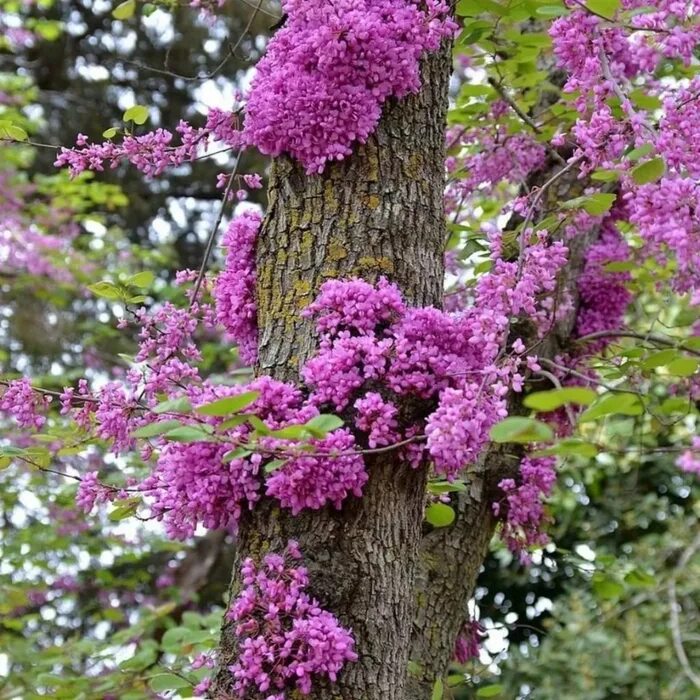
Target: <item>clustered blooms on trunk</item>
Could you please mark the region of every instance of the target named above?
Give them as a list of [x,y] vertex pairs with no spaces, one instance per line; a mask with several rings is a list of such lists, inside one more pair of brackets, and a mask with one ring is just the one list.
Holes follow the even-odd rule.
[[309,173],[322,172],[327,161],[342,159],[350,155],[355,142],[364,143],[377,126],[383,105],[389,97],[401,98],[420,89],[420,59],[427,52],[436,51],[442,40],[455,32],[457,26],[449,15],[449,4],[443,0],[337,0],[332,3],[320,3],[315,0],[283,0],[286,23],[270,41],[267,52],[258,65],[246,111],[245,130],[247,140],[263,153],[274,156],[286,153],[298,160]]
[[257,356],[257,318],[255,302],[255,285],[256,281],[255,262],[255,249],[258,232],[261,222],[261,215],[253,210],[242,214],[232,220],[223,238],[222,244],[227,250],[225,269],[218,275],[214,289],[217,321],[226,329],[232,341],[238,346],[241,359],[244,363],[250,365],[254,364]]
[[235,678],[234,689],[239,697],[249,697],[251,692],[263,693],[265,700],[284,700],[288,697],[285,691],[295,688],[303,694],[311,692],[313,678],[321,676],[335,681],[345,662],[357,660],[352,635],[342,627],[335,616],[321,608],[316,600],[310,597],[306,591],[309,581],[307,570],[296,563],[302,558],[297,543],[290,540],[283,555],[267,554],[259,564],[249,557],[241,566],[242,591],[232,603],[227,616],[235,625],[238,648],[238,659],[229,669]]

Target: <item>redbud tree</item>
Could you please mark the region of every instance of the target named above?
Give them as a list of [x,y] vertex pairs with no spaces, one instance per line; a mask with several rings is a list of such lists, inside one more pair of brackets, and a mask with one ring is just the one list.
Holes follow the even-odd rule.
[[[622,0],[459,0],[283,0],[280,7],[260,1],[254,11],[276,14],[280,21],[249,78],[230,102],[211,108],[203,118],[149,128],[149,105],[131,105],[121,125],[106,124],[57,150],[54,166],[78,179],[129,166],[154,180],[220,149],[235,154],[234,166],[217,177],[222,200],[199,269],[179,271],[172,298],[152,295],[150,271],[86,281],[85,293],[108,302],[122,332],[137,334],[138,347],[125,372],[89,365],[59,392],[48,389],[31,372],[3,378],[0,407],[8,423],[0,459],[77,481],[75,502],[88,519],[100,510],[158,523],[173,540],[188,540],[208,530],[233,535],[233,570],[218,646],[193,668],[211,667],[210,675],[177,676],[194,695],[216,698],[395,700],[449,697],[448,667],[479,655],[481,629],[468,604],[493,536],[525,566],[550,541],[548,501],[563,463],[627,452],[630,434],[612,427],[633,420],[640,454],[661,439],[680,474],[700,474],[700,439],[695,435],[700,291],[700,100],[698,2]],[[61,281],[53,253],[72,240],[70,215],[52,223],[27,210],[18,194],[2,214],[3,265]],[[0,122],[0,139],[19,148],[32,143],[20,111]],[[201,346],[211,341],[237,352],[220,373],[208,372]],[[128,25],[157,10],[128,0],[113,8],[113,17]],[[214,27],[224,4],[196,2],[190,7]],[[271,158],[264,172],[244,172],[242,157],[253,151]],[[681,641],[677,651],[687,684],[699,684]],[[30,25],[13,28],[9,42],[32,41]],[[264,188],[265,210],[245,201]]]

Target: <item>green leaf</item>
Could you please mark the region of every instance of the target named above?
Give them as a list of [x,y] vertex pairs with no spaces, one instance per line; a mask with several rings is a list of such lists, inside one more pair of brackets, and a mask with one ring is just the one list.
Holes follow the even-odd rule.
[[143,271],[128,278],[127,283],[132,286],[143,288],[147,288],[151,286],[155,279],[155,274],[151,271]]
[[136,498],[132,498],[117,504],[114,509],[110,512],[108,517],[112,521],[120,521],[136,514],[141,499]]
[[653,151],[653,145],[649,143],[640,146],[631,150],[626,156],[628,160],[638,160],[643,157],[649,154]]
[[426,508],[425,515],[425,520],[434,527],[445,527],[451,525],[454,521],[456,517],[454,509],[450,506],[443,503],[433,503]]
[[534,454],[537,456],[579,456],[587,458],[595,457],[598,453],[598,448],[593,444],[576,439],[565,439],[556,444],[551,447],[541,450],[536,451]]
[[247,419],[250,424],[259,435],[266,436],[271,434],[271,431],[265,423],[257,416],[253,414],[250,414]]
[[599,193],[586,197],[586,201],[583,205],[584,210],[592,216],[601,216],[607,213],[615,202],[617,198],[616,194]]
[[646,370],[655,369],[669,364],[680,357],[681,357],[681,351],[675,348],[669,348],[652,354],[646,358],[640,363],[640,367]]
[[601,216],[608,212],[617,198],[616,194],[598,193],[596,194],[578,197],[567,201],[562,204],[562,208],[567,209],[583,209],[592,216]]
[[597,170],[591,174],[591,179],[598,181],[608,182],[617,181],[620,176],[620,172],[613,170]]
[[620,0],[587,0],[586,5],[589,10],[594,13],[609,19],[613,18],[616,13],[620,8]]
[[457,492],[466,492],[467,487],[464,481],[456,480],[452,482],[441,480],[431,481],[428,484],[427,489],[429,493],[441,495],[442,494]]
[[170,690],[176,690],[191,687],[191,684],[186,680],[174,674],[166,673],[154,676],[149,681],[150,688],[155,692],[160,692]]
[[7,139],[20,142],[27,141],[29,137],[27,132],[22,128],[13,123],[8,120],[2,120],[0,123],[0,139]]
[[120,288],[112,282],[106,281],[102,281],[88,286],[88,289],[93,292],[96,296],[112,300],[120,299],[122,295]]
[[691,377],[697,370],[700,362],[697,358],[681,357],[668,364],[667,369],[670,375],[681,377]]
[[648,587],[653,586],[657,583],[657,579],[652,575],[638,569],[634,569],[624,576],[624,581],[629,585],[639,587]]
[[490,432],[491,440],[498,443],[505,443],[512,442],[516,443],[545,442],[553,439],[554,434],[550,426],[533,418],[517,416],[513,416],[505,419],[500,422],[493,427]]
[[182,427],[182,424],[176,420],[167,420],[165,421],[157,422],[146,425],[139,428],[132,433],[132,437],[137,438],[148,438],[158,436],[170,431],[178,427]]
[[623,584],[598,572],[593,577],[592,583],[594,592],[597,597],[603,600],[612,600],[617,598],[624,593],[625,588]]
[[584,387],[566,387],[564,388],[532,393],[525,398],[523,403],[527,407],[539,411],[552,411],[565,405],[573,403],[581,405],[589,405],[596,399],[597,395],[595,391]]
[[136,7],[136,0],[126,0],[120,4],[112,11],[112,15],[115,19],[122,20],[128,20],[134,15]]
[[186,638],[193,631],[188,628],[189,627],[177,626],[166,630],[161,639],[161,645],[166,652],[179,653]]
[[487,686],[483,686],[478,689],[476,695],[477,698],[493,698],[498,696],[502,694],[504,690],[503,686],[499,684],[492,684]]
[[112,127],[107,129],[102,133],[103,138],[110,139],[114,137],[117,134],[118,130],[116,127]]
[[636,394],[628,393],[611,393],[605,395],[597,402],[584,412],[579,419],[580,423],[592,421],[613,414],[618,414],[634,416],[643,414],[644,406],[640,398]]
[[239,414],[224,421],[217,426],[217,431],[224,431],[234,427],[240,426],[244,423],[249,422],[253,414]]
[[307,438],[310,434],[304,425],[293,425],[285,428],[272,431],[271,435],[282,439],[295,440],[301,440]]
[[251,405],[260,395],[260,391],[250,391],[217,400],[213,402],[201,405],[195,408],[197,413],[210,416],[223,416],[239,412]]
[[187,443],[198,442],[212,442],[212,434],[205,429],[212,426],[182,426],[169,431],[164,435],[165,439],[177,442]]
[[224,454],[222,460],[225,463],[229,463],[235,459],[239,459],[244,458],[253,454],[253,451],[247,448],[239,447]]
[[433,688],[431,696],[431,700],[442,700],[444,693],[444,685],[442,679],[438,678],[435,682]]
[[305,424],[305,428],[315,437],[321,438],[325,437],[328,433],[343,426],[343,420],[337,416],[330,414],[319,414],[311,419]]
[[663,176],[666,170],[666,165],[662,157],[657,157],[639,164],[632,169],[631,174],[634,181],[637,185],[643,185],[648,183],[655,182]]
[[540,16],[550,18],[566,16],[568,12],[566,8],[559,5],[548,5],[544,6],[541,6],[536,9],[536,14]]
[[132,121],[136,124],[141,125],[145,123],[149,116],[149,112],[147,107],[140,105],[134,105],[126,110],[123,115],[123,119],[125,122]]
[[189,413],[192,411],[192,407],[189,401],[186,397],[179,397],[164,401],[156,405],[152,410],[155,414],[172,413]]
[[264,470],[266,474],[270,474],[276,471],[282,467],[287,461],[286,459],[276,459],[269,462],[264,466]]

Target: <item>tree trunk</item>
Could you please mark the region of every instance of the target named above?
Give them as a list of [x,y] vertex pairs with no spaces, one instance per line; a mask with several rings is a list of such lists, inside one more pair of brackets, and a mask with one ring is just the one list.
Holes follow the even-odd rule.
[[[372,282],[383,275],[399,285],[409,305],[440,305],[444,275],[443,255],[446,232],[443,202],[444,176],[444,139],[448,81],[451,64],[448,47],[423,61],[423,90],[417,95],[387,105],[376,133],[346,161],[330,165],[321,176],[308,176],[294,163],[282,157],[273,164],[269,193],[269,207],[258,243],[259,373],[297,382],[300,367],[317,346],[311,323],[299,315],[326,279],[360,277]],[[427,469],[411,469],[390,452],[367,459],[368,480],[362,499],[348,497],[341,512],[328,508],[293,517],[264,498],[241,524],[230,592],[234,597],[240,589],[239,566],[246,556],[257,560],[268,551],[282,552],[289,538],[298,540],[311,578],[311,594],[353,631],[359,660],[346,665],[337,683],[330,686],[316,685],[310,697],[319,700],[403,700],[410,647],[416,566],[423,516]],[[232,677],[227,669],[237,655],[233,624],[224,623],[220,645],[220,666],[210,690],[211,698],[231,697]]]

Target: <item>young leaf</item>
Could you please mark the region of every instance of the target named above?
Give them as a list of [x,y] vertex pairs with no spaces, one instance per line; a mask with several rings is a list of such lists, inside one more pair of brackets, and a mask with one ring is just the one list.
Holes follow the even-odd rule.
[[490,432],[491,440],[498,443],[503,443],[512,442],[516,443],[545,442],[553,439],[554,434],[550,426],[533,418],[518,416],[513,416],[505,419],[500,422],[493,427]]
[[206,430],[204,426],[182,426],[169,431],[163,436],[168,440],[185,443],[200,442],[208,442],[212,441],[211,433]]
[[631,175],[634,181],[638,186],[657,181],[664,175],[666,168],[665,161],[661,157],[657,157],[639,164],[631,170]]
[[169,413],[189,413],[192,411],[192,407],[189,401],[186,397],[179,397],[164,401],[158,404],[152,409],[154,413],[158,414]]
[[115,19],[122,20],[128,20],[134,15],[136,6],[136,0],[126,0],[120,4],[112,11],[112,15]]
[[132,286],[143,288],[147,288],[151,286],[155,280],[155,276],[153,272],[149,271],[144,271],[131,276],[128,278],[127,283]]
[[120,299],[122,295],[120,288],[112,282],[106,281],[102,281],[88,286],[88,289],[93,292],[97,296],[112,300]]
[[266,474],[270,474],[276,471],[282,467],[286,463],[287,459],[276,459],[269,462],[264,466],[264,470]]
[[643,412],[644,406],[641,400],[636,394],[626,393],[611,393],[604,396],[597,402],[589,408],[580,416],[579,421],[582,423],[596,420],[602,417],[613,414],[618,414],[634,416],[639,415]]
[[246,408],[256,400],[260,396],[260,391],[249,391],[233,396],[227,397],[196,407],[196,412],[203,415],[214,416],[223,416],[239,412]]
[[139,428],[132,433],[132,437],[137,438],[149,438],[161,435],[183,425],[178,420],[167,420],[165,421],[157,422],[146,425]]
[[309,420],[305,425],[306,429],[315,437],[321,438],[325,437],[328,433],[343,426],[343,421],[337,416],[330,414],[320,414]]
[[191,687],[191,684],[186,680],[172,673],[164,673],[152,677],[149,681],[150,688],[156,693],[170,690],[176,690]]
[[620,0],[587,0],[586,5],[589,10],[594,13],[602,16],[608,19],[612,19],[616,13],[620,8]]
[[134,105],[126,110],[123,115],[123,121],[127,122],[132,121],[136,124],[141,125],[145,123],[148,118],[149,113],[147,107],[140,105]]
[[449,505],[441,503],[433,503],[426,508],[425,519],[428,523],[435,527],[445,527],[450,525],[454,522],[456,515],[454,509]]
[[565,405],[572,403],[582,405],[589,405],[596,399],[597,395],[595,391],[584,387],[566,387],[564,388],[547,391],[536,392],[529,395],[524,399],[524,405],[529,408],[539,411],[552,411]]

